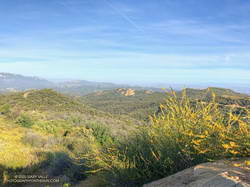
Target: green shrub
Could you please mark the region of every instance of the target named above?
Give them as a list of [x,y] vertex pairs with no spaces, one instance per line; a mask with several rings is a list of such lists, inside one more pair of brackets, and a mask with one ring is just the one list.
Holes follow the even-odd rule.
[[62,136],[64,132],[72,127],[67,121],[63,120],[55,120],[45,121],[41,120],[37,122],[36,123],[33,128],[46,133]]
[[23,127],[29,128],[30,127],[34,124],[33,120],[27,115],[22,114],[22,115],[17,118],[16,123]]
[[102,124],[95,123],[91,123],[85,126],[88,126],[86,127],[92,129],[93,133],[93,135],[96,139],[101,145],[106,145],[111,143],[115,141],[114,137],[111,134],[111,132],[109,128]]
[[66,183],[62,185],[64,186],[62,187],[68,187],[72,186],[68,183]]
[[63,139],[62,144],[77,157],[79,157],[79,155],[87,154],[92,152],[98,150],[98,146],[95,138],[92,133],[92,130],[87,129],[84,127],[72,127],[70,131],[68,131],[67,135],[63,137]]
[[6,115],[6,114],[10,113],[11,109],[10,111],[10,105],[6,104],[5,105],[1,105],[0,108],[0,114]]

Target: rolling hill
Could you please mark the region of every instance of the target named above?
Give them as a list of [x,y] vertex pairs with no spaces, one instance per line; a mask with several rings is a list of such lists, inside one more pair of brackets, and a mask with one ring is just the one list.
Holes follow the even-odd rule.
[[[0,106],[8,106],[12,112],[12,118],[16,118],[24,113],[25,114],[33,117],[37,120],[43,119],[50,120],[67,120],[74,124],[83,124],[88,125],[94,123],[103,124],[101,125],[107,126],[113,129],[114,134],[120,133],[120,131],[125,131],[126,127],[133,128],[127,124],[140,124],[140,122],[131,118],[127,116],[116,116],[112,114],[97,110],[87,105],[82,103],[79,99],[69,96],[64,95],[55,91],[51,89],[43,89],[41,90],[31,90],[20,92],[12,93],[8,93],[0,95]],[[114,126],[115,124],[115,128],[112,128]]]
[[249,96],[249,95],[236,92],[230,89],[222,88],[213,87],[209,87],[205,89],[201,89],[187,88],[183,90],[186,91],[187,96],[194,99],[202,99],[206,97],[207,97],[213,93],[217,96],[224,97],[236,98],[248,98]]
[[[163,92],[157,92],[150,90],[135,90],[131,88],[118,88],[120,89],[102,91],[96,92],[82,97],[83,102],[90,106],[99,110],[105,111],[114,114],[119,114],[128,115],[134,118],[142,120],[147,120],[149,115],[153,115],[157,111],[160,104],[165,102],[164,99],[167,95]],[[208,102],[212,100],[212,93],[216,94],[215,101],[223,106],[229,106],[233,107],[235,111],[240,110],[243,108],[250,108],[250,98],[248,95],[235,92],[232,90],[228,89],[211,87],[206,89],[195,89],[187,88],[183,90],[190,99],[194,101],[201,100],[205,102]],[[177,92],[177,97],[181,97],[182,91]]]

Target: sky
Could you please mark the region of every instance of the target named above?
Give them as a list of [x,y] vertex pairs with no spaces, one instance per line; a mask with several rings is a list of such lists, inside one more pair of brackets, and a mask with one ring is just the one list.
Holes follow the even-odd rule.
[[0,0],[0,72],[7,72],[19,74],[37,76],[50,79],[78,79],[96,81],[102,81],[118,83],[151,84],[161,83],[176,84],[204,84],[209,83],[232,84],[241,84],[250,85],[250,0],[109,0]]

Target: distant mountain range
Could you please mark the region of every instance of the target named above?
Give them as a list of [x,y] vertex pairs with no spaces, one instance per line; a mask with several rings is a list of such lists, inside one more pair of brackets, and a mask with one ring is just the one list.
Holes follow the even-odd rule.
[[[0,92],[8,92],[23,91],[33,89],[38,89],[51,88],[57,91],[62,93],[71,95],[82,96],[95,92],[107,90],[114,90],[120,88],[126,89],[141,90],[149,90],[153,91],[162,92],[161,88],[152,87],[134,86],[127,85],[121,84],[116,84],[104,82],[95,82],[82,80],[68,81],[56,83],[48,80],[36,77],[26,76],[16,74],[6,73],[0,73]],[[228,89],[224,89],[220,90],[219,88],[213,90],[216,92],[227,92],[226,96],[231,94],[230,93],[234,91]],[[189,89],[188,92],[196,92],[196,96],[199,92],[204,92],[204,90],[198,89]],[[250,93],[246,89],[246,93]]]
[[51,82],[47,81],[47,80],[36,77],[29,77],[15,74],[7,73],[0,73],[0,91],[17,91],[29,89],[35,89],[50,88],[54,86],[55,85]]
[[36,77],[26,76],[8,73],[0,73],[0,92],[9,92],[22,91],[32,89],[36,89],[51,88],[59,92],[66,94],[75,95],[80,96],[88,94],[93,92],[106,90],[110,90],[118,88],[131,88],[139,90],[146,89],[152,89],[156,91],[158,91],[162,90],[158,88],[140,87],[125,85],[117,84],[102,82],[97,82],[87,81],[83,80],[69,81],[58,83],[57,83]]
[[35,89],[52,88],[60,92],[68,94],[79,95],[84,95],[92,92],[109,89],[112,89],[124,86],[125,85],[116,85],[111,83],[107,83],[101,82],[102,83],[86,81],[79,80],[81,81],[71,81],[59,83],[55,83],[47,80],[36,77],[33,77],[20,75],[8,73],[0,73],[0,91],[3,92],[9,92],[22,91],[30,89]]
[[56,84],[56,90],[62,93],[73,95],[79,95],[79,96],[88,94],[93,92],[106,90],[110,90],[122,87],[128,87],[124,85],[119,85],[111,83],[101,82],[95,82],[80,80],[78,81],[69,81]]

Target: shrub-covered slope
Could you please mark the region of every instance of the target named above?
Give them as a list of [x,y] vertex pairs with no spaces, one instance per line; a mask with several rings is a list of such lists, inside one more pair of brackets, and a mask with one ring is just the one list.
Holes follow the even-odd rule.
[[[249,109],[244,108],[245,113],[234,114],[228,110],[223,110],[213,94],[207,95],[209,100],[188,98],[185,94],[173,93],[160,93],[148,91],[138,91],[130,89],[122,89],[95,93],[99,103],[106,97],[108,101],[103,106],[104,111],[99,111],[83,104],[81,99],[63,95],[51,90],[33,90],[3,95],[0,96],[0,186],[9,187],[23,186],[22,183],[14,184],[7,181],[17,175],[46,175],[55,179],[60,179],[60,183],[54,184],[48,183],[23,185],[25,187],[43,187],[49,184],[49,187],[68,186],[76,187],[85,185],[102,186],[139,186],[150,181],[164,177],[199,163],[226,158],[233,159],[250,156],[250,138]],[[141,109],[154,111],[153,107],[158,108],[158,115],[150,116],[148,122],[139,121],[127,116],[137,112]],[[110,110],[109,105],[113,101],[119,106],[113,105],[118,110],[124,111],[125,116]],[[156,104],[151,106],[151,102]],[[137,103],[139,107],[135,108]]]
[[[195,165],[199,163],[217,160],[226,158],[235,159],[242,157],[250,157],[250,111],[248,110],[246,116],[236,115],[229,112],[225,116],[216,102],[207,103],[201,102],[192,103],[184,94],[180,100],[173,91],[165,98],[165,103],[160,105],[161,111],[159,115],[151,118],[152,125],[144,126],[134,133],[126,140],[114,145],[101,154],[103,163],[102,168],[112,173],[114,178],[116,179],[116,183],[125,186],[139,186],[145,183],[167,176],[184,169]],[[96,163],[95,158],[93,158],[93,163]]]
[[79,112],[84,111],[85,107],[74,99],[59,93],[50,89],[44,89],[42,90],[32,90],[21,92],[4,94],[0,96],[0,104],[9,104],[11,107],[18,108],[25,110],[52,111],[54,112],[59,111],[66,111]]
[[8,114],[10,118],[17,119],[19,116],[28,115],[35,120],[41,119],[52,120],[65,120],[78,125],[82,123],[87,124],[95,123],[99,123],[108,126],[113,129],[114,132],[122,131],[128,126],[133,127],[128,124],[139,124],[140,122],[129,117],[125,116],[116,116],[105,112],[99,111],[88,106],[84,104],[75,98],[68,96],[66,96],[50,89],[45,89],[41,90],[31,90],[23,92],[12,93],[0,95],[0,103],[2,110],[9,108],[10,110],[9,114]]
[[1,95],[0,98],[0,174],[1,178],[0,182],[0,186],[18,186],[22,184],[9,184],[7,180],[13,178],[15,174],[24,175],[37,175],[42,174],[61,179],[61,187],[64,183],[74,183],[87,177],[87,172],[90,168],[86,163],[86,159],[81,157],[84,155],[97,155],[103,145],[109,144],[117,140],[117,136],[125,136],[134,130],[138,121],[121,116],[117,117],[107,113],[101,112],[84,105],[76,99],[68,96],[63,95],[49,89],[42,90],[33,90]]
[[[158,109],[158,106],[165,101],[166,94],[162,92],[156,92],[148,90],[119,89],[118,89],[112,90],[96,92],[82,97],[83,102],[99,110],[107,111],[113,114],[125,114],[137,119],[143,120],[147,120],[149,115],[153,115]],[[215,94],[215,98],[216,102],[220,104],[224,109],[226,106],[230,106],[236,111],[240,112],[244,108],[250,108],[250,97],[247,95],[238,93],[233,91],[229,89],[217,88],[209,88],[200,90],[187,88],[182,91],[176,93],[178,97],[182,97],[182,92],[185,91],[187,96],[194,101],[201,100],[204,102],[208,102],[212,101],[212,94]]]
[[90,94],[83,97],[82,96],[83,102],[99,110],[105,111],[109,112],[113,114],[123,114],[128,115],[134,118],[144,120],[150,115],[157,111],[158,106],[163,100],[165,96],[165,93],[149,91],[145,90],[136,90],[132,91],[133,89],[118,89],[114,90],[97,92],[92,94]]

